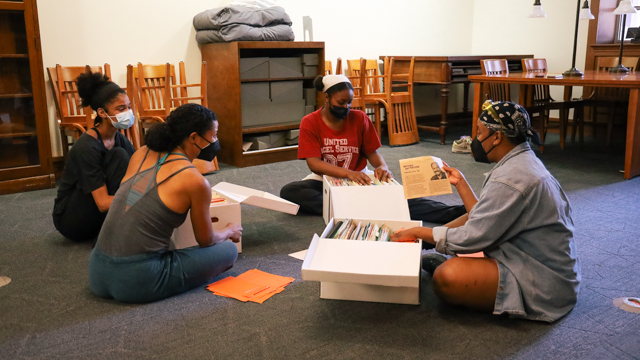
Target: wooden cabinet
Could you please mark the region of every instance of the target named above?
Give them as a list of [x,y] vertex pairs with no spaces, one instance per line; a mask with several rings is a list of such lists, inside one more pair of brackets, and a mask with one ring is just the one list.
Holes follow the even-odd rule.
[[36,0],[0,1],[0,194],[55,187],[55,182],[51,161],[51,150],[44,90],[44,79],[36,4]]
[[[209,108],[217,114],[219,119],[219,129],[218,136],[221,146],[221,151],[218,158],[221,162],[239,167],[244,167],[262,164],[297,159],[297,145],[259,150],[243,151],[243,138],[254,135],[259,136],[278,131],[298,129],[301,118],[289,119],[283,116],[287,121],[265,125],[243,126],[243,117],[242,113],[243,101],[241,94],[242,84],[270,83],[288,81],[303,81],[303,88],[312,88],[313,79],[319,74],[324,74],[324,42],[264,42],[243,41],[239,42],[205,44],[201,46],[202,59],[207,62],[207,94]],[[301,58],[304,54],[317,55],[317,71],[298,77],[270,77],[246,79],[241,76],[241,60],[252,58]],[[317,94],[315,108],[322,105],[324,98]]]

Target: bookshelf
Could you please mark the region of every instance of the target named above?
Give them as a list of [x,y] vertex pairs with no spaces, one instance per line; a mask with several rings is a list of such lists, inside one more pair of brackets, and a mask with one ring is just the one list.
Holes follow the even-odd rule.
[[[243,139],[247,135],[264,135],[277,131],[298,129],[301,118],[291,119],[278,123],[244,126],[242,112],[243,103],[241,89],[242,84],[255,84],[291,81],[303,81],[303,88],[312,88],[313,79],[318,75],[324,74],[324,42],[282,42],[242,41],[226,43],[213,43],[201,45],[202,60],[207,62],[207,95],[209,108],[217,114],[219,119],[219,130],[218,135],[221,145],[221,151],[218,158],[221,162],[239,167],[244,167],[297,159],[297,145],[258,150],[242,151]],[[318,56],[317,73],[298,77],[269,77],[245,79],[241,77],[240,65],[241,59],[258,58],[282,58],[301,57],[306,54],[314,54]],[[324,98],[318,95],[316,99],[316,107],[321,106]]]
[[51,161],[51,151],[44,88],[44,76],[36,4],[36,0],[0,1],[0,194],[55,187],[55,182]]

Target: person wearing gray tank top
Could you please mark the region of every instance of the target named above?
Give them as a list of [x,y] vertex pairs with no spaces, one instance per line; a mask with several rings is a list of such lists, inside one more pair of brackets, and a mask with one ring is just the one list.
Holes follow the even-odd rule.
[[[205,284],[214,277],[231,268],[237,259],[237,247],[226,239],[237,242],[242,234],[242,227],[238,224],[229,223],[223,230],[213,231],[209,211],[211,195],[211,186],[191,163],[196,157],[210,162],[217,153],[217,118],[212,111],[198,104],[187,104],[179,107],[170,114],[166,122],[157,124],[149,130],[145,138],[146,146],[139,149],[132,157],[122,183],[114,198],[89,260],[89,284],[92,291],[99,296],[129,303],[151,302],[175,295]],[[186,220],[192,222],[195,237],[199,246],[177,250],[169,250],[171,234]],[[189,220],[185,219],[189,210],[191,215]]]

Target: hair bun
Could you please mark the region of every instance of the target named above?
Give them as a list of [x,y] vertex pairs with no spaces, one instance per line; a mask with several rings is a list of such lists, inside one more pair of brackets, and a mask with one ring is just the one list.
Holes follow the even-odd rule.
[[323,76],[321,75],[319,75],[314,79],[313,84],[314,87],[317,91],[322,92],[324,88],[323,80]]
[[91,106],[93,98],[96,94],[98,89],[107,84],[111,82],[108,77],[100,73],[95,73],[88,70],[88,71],[78,76],[76,80],[78,90],[78,94],[81,99],[81,106]]
[[169,151],[175,148],[179,144],[176,144],[171,127],[165,122],[158,122],[151,127],[147,132],[145,136],[145,142],[148,147],[152,150],[158,152],[164,152]]

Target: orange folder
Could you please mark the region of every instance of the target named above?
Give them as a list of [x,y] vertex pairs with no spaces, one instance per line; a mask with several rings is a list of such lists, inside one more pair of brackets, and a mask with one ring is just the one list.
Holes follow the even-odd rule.
[[220,280],[207,286],[207,289],[211,291],[216,295],[234,298],[244,302],[250,301],[262,304],[265,301],[274,295],[283,291],[286,285],[294,281],[294,278],[285,277],[268,273],[255,269],[246,272],[236,277],[229,277]]

